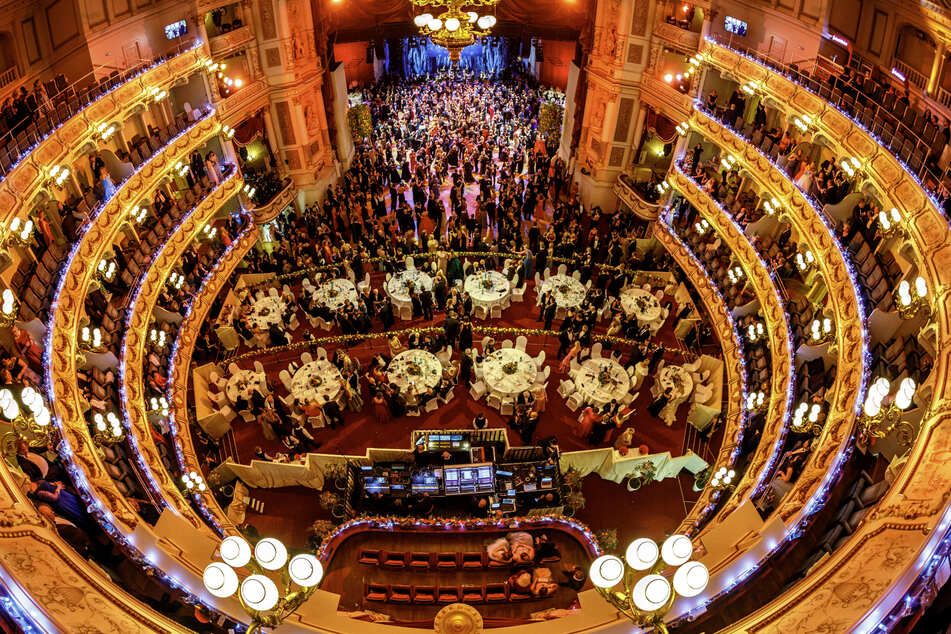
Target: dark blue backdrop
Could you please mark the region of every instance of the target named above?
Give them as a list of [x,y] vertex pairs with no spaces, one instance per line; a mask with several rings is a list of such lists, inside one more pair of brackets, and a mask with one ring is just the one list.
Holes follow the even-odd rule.
[[[432,73],[450,66],[449,54],[447,49],[435,45],[426,38],[405,38],[400,41],[404,76],[410,78]],[[490,76],[496,76],[507,66],[509,46],[507,39],[502,37],[486,37],[462,50],[458,66],[478,74],[484,73]]]

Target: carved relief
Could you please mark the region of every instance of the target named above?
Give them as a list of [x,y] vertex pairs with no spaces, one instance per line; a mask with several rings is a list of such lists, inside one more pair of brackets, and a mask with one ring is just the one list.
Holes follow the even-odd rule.
[[264,39],[275,39],[277,36],[276,24],[272,0],[259,0],[259,13],[261,25],[261,32]]

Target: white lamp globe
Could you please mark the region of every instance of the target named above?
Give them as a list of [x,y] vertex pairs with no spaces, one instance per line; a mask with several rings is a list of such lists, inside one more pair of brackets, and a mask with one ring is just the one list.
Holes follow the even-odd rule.
[[705,589],[709,580],[709,573],[705,565],[696,561],[691,561],[678,568],[675,573],[673,579],[673,587],[677,594],[684,597],[692,597],[697,595]]
[[428,28],[433,31],[437,31],[441,29],[443,25],[443,21],[438,18],[434,18],[428,22]]
[[456,18],[452,17],[454,18],[449,18],[445,20],[445,26],[448,31],[453,32],[457,31],[461,25],[460,21]]
[[428,24],[433,18],[432,14],[428,13],[425,13],[418,15],[414,18],[414,22],[417,27],[422,27]]
[[278,602],[278,589],[272,580],[263,575],[254,574],[249,576],[243,580],[240,586],[240,595],[245,604],[252,609],[258,611],[267,611],[273,608]]
[[915,285],[916,293],[919,297],[924,297],[927,295],[928,289],[926,280],[922,277],[918,276],[915,281]]
[[478,27],[482,29],[486,29],[490,28],[490,16],[482,16],[478,18],[477,23]]
[[601,588],[610,588],[620,582],[624,574],[624,564],[618,557],[611,555],[604,555],[594,560],[591,565],[589,571],[589,577],[594,585]]
[[494,27],[497,21],[495,16],[491,15],[487,15],[486,18],[488,26],[488,28]]
[[671,566],[678,566],[689,560],[693,553],[693,547],[690,539],[683,535],[677,535],[669,536],[663,544],[661,550],[661,555],[665,563]]
[[659,549],[656,543],[652,539],[646,538],[639,538],[631,542],[626,551],[625,558],[630,567],[637,571],[647,570],[655,564],[659,556]]
[[313,554],[300,554],[293,557],[290,561],[288,568],[289,574],[292,580],[299,585],[306,588],[317,585],[321,581],[323,574],[322,564]]
[[657,574],[651,574],[643,577],[636,583],[632,591],[631,595],[635,605],[638,609],[644,612],[653,612],[662,608],[670,598],[672,592],[670,583],[664,576]]
[[469,23],[475,23],[479,18],[478,14],[474,11],[468,11],[467,14]]
[[236,572],[229,565],[219,562],[213,562],[206,567],[203,573],[203,582],[206,589],[214,596],[221,598],[226,598],[232,596],[238,588],[238,580]]
[[254,556],[257,562],[266,570],[278,570],[287,562],[287,554],[286,547],[278,540],[274,538],[264,538],[257,543],[254,549]]
[[250,561],[251,555],[251,548],[248,542],[243,538],[239,536],[229,536],[224,539],[221,544],[219,550],[220,555],[223,561],[232,567],[239,568],[244,566]]

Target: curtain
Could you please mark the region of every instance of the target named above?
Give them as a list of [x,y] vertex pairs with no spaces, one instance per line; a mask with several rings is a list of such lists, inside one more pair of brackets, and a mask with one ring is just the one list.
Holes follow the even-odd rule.
[[241,147],[245,147],[264,134],[264,123],[262,113],[260,112],[245,120],[235,128],[235,134],[232,140],[234,144]]

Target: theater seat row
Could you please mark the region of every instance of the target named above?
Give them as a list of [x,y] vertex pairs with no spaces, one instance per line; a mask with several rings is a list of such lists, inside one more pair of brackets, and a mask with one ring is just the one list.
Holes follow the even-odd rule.
[[423,604],[463,602],[469,604],[473,603],[516,602],[544,598],[514,591],[507,582],[491,583],[480,585],[444,586],[365,583],[365,600],[401,604]]
[[[391,551],[368,549],[362,549],[358,561],[362,564],[397,569],[407,568],[421,570],[441,570],[499,568],[507,568],[512,564],[505,562],[501,562],[489,559],[485,551],[473,552],[443,552]],[[539,562],[545,564],[557,563],[561,557],[546,557]]]

